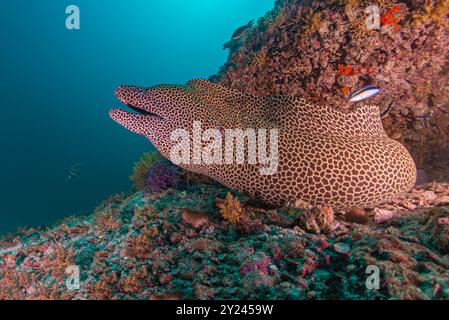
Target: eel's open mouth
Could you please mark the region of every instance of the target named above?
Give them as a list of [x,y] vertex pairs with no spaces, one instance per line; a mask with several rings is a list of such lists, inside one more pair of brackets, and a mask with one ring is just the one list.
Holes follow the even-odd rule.
[[154,116],[155,117],[160,117],[160,116],[156,114],[141,108],[131,105],[132,104],[127,104],[127,107],[131,109],[135,112],[142,115]]
[[151,100],[147,93],[145,88],[138,87],[132,86],[121,86],[116,89],[115,95],[118,99],[130,109],[134,112],[128,114],[135,115],[139,115],[148,116],[156,118],[160,120],[165,120],[162,116],[154,112],[157,106],[152,106],[152,104],[147,101],[143,105],[141,100]]

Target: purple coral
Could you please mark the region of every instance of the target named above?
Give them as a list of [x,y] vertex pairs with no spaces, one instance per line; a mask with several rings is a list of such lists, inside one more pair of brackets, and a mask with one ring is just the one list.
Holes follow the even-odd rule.
[[179,185],[180,181],[180,174],[179,169],[168,161],[164,160],[160,160],[155,162],[150,168],[148,172],[144,190],[151,193],[164,191],[170,188],[175,188]]
[[264,275],[268,275],[269,271],[269,267],[272,263],[270,258],[264,254],[263,253],[261,254],[256,254],[250,257],[243,265],[240,270],[240,275],[245,276],[251,272],[256,272],[257,274]]

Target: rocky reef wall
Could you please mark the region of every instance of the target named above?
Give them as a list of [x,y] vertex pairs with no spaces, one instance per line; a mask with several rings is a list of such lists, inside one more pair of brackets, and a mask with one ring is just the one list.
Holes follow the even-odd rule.
[[[382,93],[368,102],[378,104],[384,112],[392,106],[384,121],[385,127],[390,136],[404,143],[411,151],[418,166],[424,168],[432,179],[445,181],[449,180],[447,169],[449,158],[448,140],[449,134],[449,0],[407,0],[403,1],[385,0],[343,0],[319,1],[277,0],[274,8],[239,40],[233,40],[224,46],[230,49],[229,60],[211,80],[244,91],[263,96],[276,95],[303,96],[319,104],[327,104],[342,109],[352,108],[347,99],[349,93],[368,84],[377,85]],[[372,4],[379,10],[379,29],[368,29],[372,17]]]

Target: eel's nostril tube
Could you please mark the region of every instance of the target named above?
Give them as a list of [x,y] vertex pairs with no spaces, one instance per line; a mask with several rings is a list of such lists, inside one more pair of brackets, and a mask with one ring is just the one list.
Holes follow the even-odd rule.
[[118,86],[115,91],[115,95],[117,98],[121,98],[119,97],[121,96],[123,92],[125,87],[123,86]]

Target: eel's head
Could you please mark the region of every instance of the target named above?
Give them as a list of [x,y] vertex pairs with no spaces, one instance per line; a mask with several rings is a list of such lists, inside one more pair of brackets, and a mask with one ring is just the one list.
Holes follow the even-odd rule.
[[217,128],[229,128],[235,124],[238,118],[239,109],[228,105],[224,109],[225,103],[221,99],[225,93],[215,92],[219,87],[205,80],[194,80],[183,86],[163,85],[147,88],[132,86],[121,86],[116,89],[116,97],[135,112],[129,112],[118,109],[111,109],[110,114],[111,118],[130,131],[147,137],[162,154],[168,158],[173,146],[179,144],[179,140],[173,138],[175,133],[182,131],[191,134],[195,124],[201,123],[202,129]]
[[164,156],[167,156],[171,147],[170,142],[170,134],[173,129],[177,127],[183,127],[183,122],[181,117],[186,116],[187,108],[183,108],[183,104],[176,101],[175,100],[181,90],[174,87],[162,87],[146,88],[134,86],[121,86],[116,89],[115,96],[133,111],[130,112],[119,109],[112,109],[109,114],[112,119],[127,129],[140,135],[147,137]]

